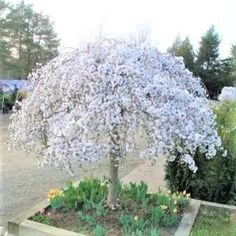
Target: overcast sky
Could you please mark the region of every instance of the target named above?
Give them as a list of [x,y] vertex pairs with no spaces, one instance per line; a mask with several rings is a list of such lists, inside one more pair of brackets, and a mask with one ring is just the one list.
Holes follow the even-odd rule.
[[[215,25],[216,29],[220,36],[221,40],[220,52],[222,57],[229,56],[231,45],[236,42],[236,0],[25,0],[26,3],[33,3],[34,9],[50,16],[50,18],[55,24],[55,28],[61,41],[61,48],[74,47],[78,47],[81,42],[94,39],[101,31],[103,36],[110,37],[122,37],[126,38],[132,35],[136,35],[144,31],[149,33],[149,37],[151,41],[159,50],[164,52],[170,46],[177,35],[182,38],[189,36],[196,50],[201,37],[211,25]],[[9,0],[13,3],[20,2],[17,0]]]

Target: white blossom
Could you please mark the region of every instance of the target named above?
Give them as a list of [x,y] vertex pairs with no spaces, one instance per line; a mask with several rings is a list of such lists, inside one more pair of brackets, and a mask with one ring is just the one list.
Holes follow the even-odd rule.
[[187,164],[189,168],[189,169],[193,171],[193,173],[197,173],[196,172],[198,168],[195,163],[195,162],[192,157],[188,154],[184,154],[183,156],[182,154],[181,161],[182,161],[186,163],[187,163]]
[[20,109],[15,111],[11,118],[12,121],[9,128],[11,132],[10,141],[10,146],[15,148],[22,147],[28,152],[33,152],[43,159],[41,165],[55,165],[68,170],[75,164],[98,161],[112,153],[116,153],[119,158],[124,158],[127,152],[134,149],[134,137],[140,132],[147,137],[148,143],[145,149],[139,155],[154,160],[160,155],[164,155],[174,160],[172,153],[177,149],[183,156],[182,160],[188,163],[190,169],[195,170],[193,157],[198,146],[210,158],[214,156],[217,148],[221,146],[221,141],[217,134],[214,115],[209,106],[205,91],[200,82],[200,78],[196,78],[185,67],[182,58],[176,58],[169,54],[161,54],[154,48],[147,45],[136,45],[129,42],[106,41],[90,44],[89,50],[85,49],[79,49],[59,56],[31,74],[29,78],[32,88],[26,99],[19,103]]
[[236,100],[236,87],[224,87],[221,92],[221,93],[218,98],[220,101],[235,100]]

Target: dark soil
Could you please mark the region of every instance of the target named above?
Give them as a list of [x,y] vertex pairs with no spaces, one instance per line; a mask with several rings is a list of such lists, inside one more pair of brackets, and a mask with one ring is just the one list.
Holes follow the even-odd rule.
[[[122,236],[124,235],[122,231],[121,226],[119,223],[119,218],[122,213],[128,213],[129,208],[129,213],[132,212],[132,215],[140,217],[150,218],[150,209],[146,209],[144,208],[136,202],[131,201],[131,199],[126,199],[126,202],[123,202],[123,207],[119,209],[114,210],[110,210],[108,214],[102,217],[95,216],[95,212],[88,212],[87,211],[88,215],[93,215],[93,216],[97,223],[103,226],[108,229],[106,236]],[[86,222],[82,220],[78,217],[78,213],[74,210],[67,212],[55,211],[51,208],[47,208],[43,214],[45,217],[49,218],[52,226],[65,229],[66,230],[82,233],[93,236],[93,228]],[[175,232],[178,227],[181,217],[182,219],[182,215],[183,214],[179,215],[179,220],[178,224],[171,228],[167,227],[163,227],[159,229],[162,236],[172,236]],[[145,236],[147,235],[142,235]]]

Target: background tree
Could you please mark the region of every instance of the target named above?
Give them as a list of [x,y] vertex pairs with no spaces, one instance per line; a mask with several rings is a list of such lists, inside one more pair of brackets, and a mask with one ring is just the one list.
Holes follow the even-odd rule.
[[231,51],[231,55],[235,60],[236,58],[236,44],[234,44],[233,46],[232,44]]
[[193,47],[188,37],[186,37],[183,41],[179,38],[181,37],[176,37],[176,38],[171,47],[167,49],[168,52],[176,56],[180,56],[183,57],[186,68],[187,68],[191,71],[193,71],[194,65],[194,59],[195,55],[194,52]]
[[180,152],[180,160],[188,165],[189,169],[196,173],[197,167],[193,158],[197,147],[209,158],[213,157],[221,143],[215,128],[214,116],[199,80],[186,70],[183,62],[167,54],[161,54],[153,47],[127,42],[119,42],[106,40],[90,44],[89,50],[83,49],[60,55],[48,63],[36,73],[32,74],[31,83],[32,89],[24,100],[19,104],[20,109],[11,116],[10,135],[12,147],[21,147],[29,152],[33,152],[42,159],[41,165],[54,165],[70,171],[74,164],[93,163],[107,157],[110,161],[110,167],[109,190],[107,202],[109,206],[114,206],[117,200],[118,184],[118,172],[119,166],[126,156],[127,152],[134,150],[137,134],[142,134],[146,146],[139,156],[151,159],[155,162],[158,156],[165,155],[170,161],[175,159],[174,153],[176,149]]
[[232,45],[231,50],[232,65],[232,75],[234,82],[234,86],[236,86],[236,44],[234,45]]
[[7,61],[10,53],[7,42],[3,40],[3,29],[1,26],[4,23],[8,8],[8,4],[2,0],[0,0],[0,71],[0,75],[6,75],[8,71],[8,63]]
[[8,70],[5,74],[10,77],[21,78],[25,78],[32,69],[37,63],[44,63],[51,59],[55,57],[58,53],[57,49],[59,45],[59,41],[55,32],[54,31],[53,26],[48,17],[34,11],[32,5],[27,5],[22,1],[20,4],[8,6],[8,12],[5,17],[1,19],[0,23],[2,44],[7,49],[6,54],[8,58]]
[[221,60],[219,57],[219,51],[220,39],[218,34],[215,29],[213,25],[206,33],[206,34],[202,36],[199,49],[197,55],[197,57],[194,69],[194,73],[201,78],[207,89],[211,98],[216,98],[219,94],[224,86],[228,86],[232,85],[233,81],[231,74],[232,68],[232,64],[231,60],[227,59]]

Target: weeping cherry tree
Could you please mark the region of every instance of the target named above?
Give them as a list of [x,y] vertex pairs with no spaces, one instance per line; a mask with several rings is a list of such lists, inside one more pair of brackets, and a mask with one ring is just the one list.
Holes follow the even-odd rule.
[[157,162],[159,156],[165,156],[168,161],[174,161],[176,150],[181,154],[181,161],[187,165],[193,171],[198,170],[193,157],[197,149],[205,153],[207,158],[212,158],[221,146],[221,141],[217,134],[214,114],[210,109],[206,93],[200,82],[200,78],[195,78],[190,71],[185,68],[182,58],[176,58],[172,55],[159,53],[156,48],[144,44],[138,45],[128,42],[109,40],[104,40],[91,44],[85,48],[62,54],[34,72],[29,77],[31,89],[26,99],[18,103],[19,109],[15,110],[11,118],[10,131],[10,147],[15,148],[21,147],[29,153],[33,152],[41,159],[40,164],[57,166],[69,172],[73,171],[73,166],[83,164],[87,162],[92,163],[99,161],[103,158],[109,158],[110,168],[109,186],[107,204],[113,207],[117,199],[118,170],[120,162],[126,157],[127,152],[133,150],[135,145],[135,135],[140,132],[147,138],[147,146],[138,154],[142,158],[147,158]]

